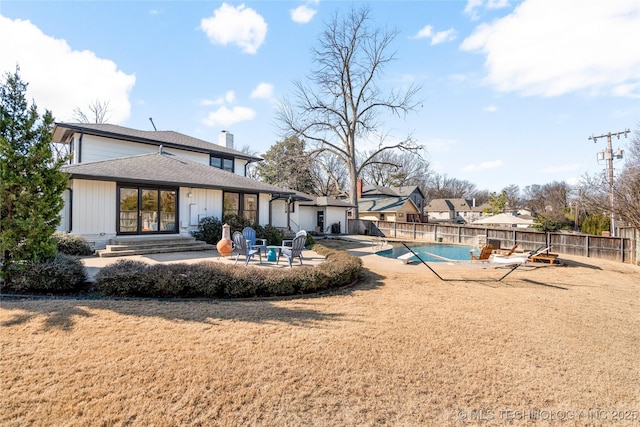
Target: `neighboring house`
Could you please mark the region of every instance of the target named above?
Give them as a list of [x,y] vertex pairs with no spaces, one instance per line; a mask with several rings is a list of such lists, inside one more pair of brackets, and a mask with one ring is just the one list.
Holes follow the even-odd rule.
[[376,185],[363,185],[362,188],[361,195],[357,198],[364,198],[385,196],[398,197],[407,197],[411,198],[414,204],[421,213],[424,209],[424,195],[418,186],[387,187],[384,187]]
[[396,187],[384,187],[376,185],[363,185],[360,178],[357,183],[359,219],[364,220],[378,220],[400,222],[423,222],[422,208],[424,201],[424,197],[418,186]]
[[450,199],[434,199],[429,202],[425,209],[430,222],[439,222],[470,223],[485,216],[482,210],[489,205],[476,206],[475,199],[452,198]]
[[208,216],[221,218],[227,214],[237,214],[263,225],[267,225],[274,214],[271,205],[272,195],[285,196],[293,192],[245,177],[246,165],[263,159],[233,149],[233,135],[223,132],[216,144],[171,131],[142,131],[109,124],[79,124],[55,123],[53,141],[59,144],[66,144],[73,155],[69,164],[61,169],[70,175],[69,189],[64,193],[65,205],[59,230],[85,236],[96,249],[105,247],[111,237],[129,235],[188,235],[197,228],[199,219]]
[[272,212],[270,223],[275,227],[298,231],[303,229],[315,233],[346,233],[347,227],[347,211],[354,206],[348,202],[325,196],[316,196],[298,192],[291,194],[284,194],[278,195],[274,194],[271,202]]
[[364,220],[400,222],[420,222],[420,212],[413,202],[411,198],[407,197],[384,197],[373,197],[358,199],[359,219]]

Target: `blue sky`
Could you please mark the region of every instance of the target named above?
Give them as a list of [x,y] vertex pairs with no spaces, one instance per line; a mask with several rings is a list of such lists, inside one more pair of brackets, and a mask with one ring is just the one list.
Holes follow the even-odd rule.
[[[29,95],[42,108],[50,109],[58,121],[71,121],[74,107],[85,109],[94,100],[109,100],[109,122],[152,131],[150,116],[158,129],[176,131],[215,142],[221,129],[234,133],[236,148],[247,146],[260,155],[281,138],[273,117],[279,99],[292,93],[294,80],[304,80],[313,66],[311,51],[326,23],[336,11],[369,5],[375,25],[400,30],[392,46],[397,59],[386,68],[380,85],[387,89],[405,87],[412,82],[420,86],[421,107],[401,120],[389,118],[385,123],[391,142],[410,133],[424,146],[433,171],[475,183],[479,189],[498,191],[511,183],[523,187],[555,181],[574,183],[585,173],[598,173],[606,166],[598,163],[596,154],[606,147],[606,140],[588,141],[588,136],[637,128],[640,124],[640,8],[639,0],[558,0],[380,1],[362,2],[322,1],[12,1],[0,0],[0,72],[13,71],[19,63],[23,80],[29,82]],[[628,140],[614,140],[614,148],[624,148]]]

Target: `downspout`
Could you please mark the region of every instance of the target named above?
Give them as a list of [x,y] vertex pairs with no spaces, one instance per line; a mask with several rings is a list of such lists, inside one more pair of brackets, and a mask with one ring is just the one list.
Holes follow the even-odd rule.
[[290,230],[291,230],[290,223],[290,212],[291,196],[289,196],[286,202],[287,203],[286,207],[287,215],[287,229]]
[[69,188],[69,212],[68,216],[69,216],[68,224],[68,228],[67,232],[72,232],[73,230],[73,189]]
[[76,163],[81,163],[82,161],[82,143],[84,132],[81,132],[80,135],[78,142],[77,153],[78,151],[78,158]]

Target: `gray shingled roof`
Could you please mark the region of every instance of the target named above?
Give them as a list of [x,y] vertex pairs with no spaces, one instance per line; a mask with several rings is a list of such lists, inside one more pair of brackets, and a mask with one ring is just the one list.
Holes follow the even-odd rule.
[[145,184],[185,186],[201,188],[212,188],[237,191],[247,191],[263,193],[291,193],[291,191],[264,183],[213,167],[199,163],[165,152],[139,155],[130,157],[62,166],[62,171],[70,174],[73,178],[95,180],[126,182]]
[[405,197],[368,197],[358,200],[358,207],[360,212],[396,212],[411,198]]
[[425,209],[425,211],[436,212],[441,212],[452,211],[456,209],[454,207],[449,200],[449,199],[432,199],[429,203]]
[[129,141],[182,149],[199,152],[208,153],[225,154],[251,161],[251,162],[263,160],[262,158],[254,156],[211,142],[206,141],[173,131],[144,131],[111,124],[58,123],[56,123],[54,129],[53,142],[67,143],[75,132],[81,132],[87,134]]
[[318,196],[296,191],[290,191],[290,194],[274,194],[273,199],[288,199],[290,196],[293,201],[299,201],[301,206],[323,206],[346,207],[355,207],[350,202],[326,196]]
[[364,185],[362,191],[362,196],[364,197],[379,196],[383,195],[390,196],[410,196],[416,189],[422,196],[422,193],[418,186],[387,187],[376,185]]

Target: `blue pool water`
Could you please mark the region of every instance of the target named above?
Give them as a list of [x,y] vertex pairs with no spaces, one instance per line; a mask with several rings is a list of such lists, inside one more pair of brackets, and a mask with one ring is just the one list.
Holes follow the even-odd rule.
[[[452,260],[470,260],[470,251],[476,248],[468,246],[438,243],[428,244],[417,244],[413,243],[408,245],[415,252],[426,262],[447,262],[428,254],[432,254]],[[377,252],[378,255],[390,258],[397,258],[402,255],[409,253],[409,250],[400,243],[391,243],[392,249]],[[412,262],[421,262],[414,256],[409,260]]]

